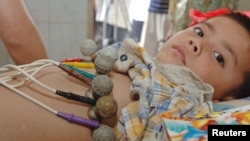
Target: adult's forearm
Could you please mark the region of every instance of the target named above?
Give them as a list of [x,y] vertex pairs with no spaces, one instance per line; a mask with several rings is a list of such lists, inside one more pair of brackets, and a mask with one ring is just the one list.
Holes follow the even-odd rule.
[[25,32],[21,34],[17,33],[19,35],[9,36],[11,37],[6,37],[3,41],[9,53],[13,60],[16,64],[24,64],[32,62],[36,60],[41,59],[48,58],[46,48],[40,36],[38,31],[37,31],[36,27],[28,24],[29,25],[26,25],[30,27],[26,28],[26,31],[18,31],[21,32]]
[[40,34],[39,31],[33,21],[27,10],[23,1],[21,0],[0,0],[0,36],[4,43],[10,55],[14,61],[14,62],[18,64],[22,64],[29,63],[35,60],[43,58],[48,58],[47,51]]

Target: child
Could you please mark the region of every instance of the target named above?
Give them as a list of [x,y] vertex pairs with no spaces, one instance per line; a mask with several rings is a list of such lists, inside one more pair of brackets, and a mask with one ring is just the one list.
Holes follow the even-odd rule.
[[[118,140],[159,140],[166,139],[166,136],[162,134],[162,129],[160,117],[162,113],[169,112],[169,116],[195,116],[201,113],[212,113],[212,99],[217,100],[221,100],[228,96],[232,96],[231,92],[235,90],[242,85],[248,74],[250,66],[248,59],[250,54],[249,27],[250,19],[237,13],[233,13],[216,17],[191,27],[176,34],[169,39],[155,58],[150,57],[143,49],[130,40],[125,41],[119,51],[119,59],[115,65],[115,71],[109,74],[113,81],[114,87],[112,94],[117,101],[118,105],[118,111],[115,117],[102,121],[114,128],[117,134]],[[2,116],[0,122],[0,126],[5,128],[0,128],[0,137],[4,140],[37,140],[41,137],[41,140],[91,140],[91,131],[84,127],[68,123],[58,118],[37,106],[17,96],[9,90],[1,87],[0,103],[2,104],[0,112]],[[81,82],[74,80],[58,68],[53,67],[43,70],[37,77],[43,82],[52,87],[60,89],[68,89],[77,93],[87,90],[87,86],[82,87]],[[38,99],[45,102],[51,106],[58,109],[79,114],[86,117],[88,108],[81,104],[76,103],[52,96],[48,96],[49,93],[33,84],[29,84],[28,87],[19,88],[27,92],[31,92]],[[133,99],[128,95],[131,91]],[[121,119],[117,125],[118,116]],[[119,72],[126,73],[124,75]]]
[[[166,112],[173,116],[194,117],[199,114],[210,114],[212,111],[212,99],[219,100],[232,96],[232,92],[236,90],[244,81],[248,75],[250,67],[250,63],[248,60],[250,51],[249,32],[250,26],[246,23],[250,22],[249,18],[236,13],[213,18],[191,27],[176,34],[167,41],[155,58],[150,57],[144,50],[139,47],[135,47],[126,45],[120,50],[120,55],[129,54],[128,73],[132,80],[132,92],[138,94],[140,98],[139,100],[130,104],[122,110],[122,115],[117,129],[119,140],[124,140],[128,138],[130,140],[138,140],[142,139],[149,140],[161,140],[162,127],[161,122],[160,115]],[[125,63],[117,61],[119,71],[121,67],[124,73]]]

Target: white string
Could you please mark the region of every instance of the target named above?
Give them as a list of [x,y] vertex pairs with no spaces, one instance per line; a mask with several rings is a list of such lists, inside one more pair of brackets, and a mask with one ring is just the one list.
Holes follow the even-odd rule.
[[[48,65],[50,65],[48,64],[47,65],[45,64],[46,65],[45,66],[37,68],[36,71],[31,75],[27,73],[29,72],[22,69],[21,68],[23,67],[22,65],[20,69],[20,67],[12,64],[8,64],[4,66],[4,68],[8,68],[9,70],[13,70],[13,69],[18,71],[19,72],[17,75],[21,75],[19,73],[20,73],[27,77],[28,79],[24,80],[27,81],[29,79],[32,81],[36,83],[42,87],[48,90],[53,92],[54,94],[56,91],[56,89],[54,89],[42,83],[33,77],[34,74],[38,72],[43,68]],[[28,66],[35,66],[32,64],[30,65]],[[24,84],[24,82],[19,83],[22,84]],[[44,63],[48,63],[48,62],[44,62]],[[21,85],[16,85],[19,86]],[[37,65],[36,63],[35,65]],[[13,80],[13,77],[12,78]],[[10,78],[9,79],[10,81]]]
[[[42,59],[38,60],[28,64],[20,65],[17,67],[22,68],[34,67],[38,66],[48,63],[49,63],[53,64],[57,66],[61,63],[48,59]],[[5,65],[0,68],[0,73],[8,71],[11,71],[11,69],[5,67],[7,66]]]
[[0,81],[1,84],[6,87],[10,89],[20,95],[31,101],[47,110],[55,114],[57,114],[57,111],[53,109],[39,101],[28,95],[12,86],[8,84],[4,81],[2,81],[4,80]]
[[[31,74],[32,77],[42,69],[51,65],[53,64],[45,64],[39,67],[33,68],[29,70],[26,70],[27,74],[28,73],[34,72]],[[22,74],[23,73],[19,72],[17,73],[6,77],[0,78],[0,80],[10,80],[8,81],[13,80],[13,77],[16,77]],[[18,83],[14,85],[14,84],[11,85],[14,87],[18,87],[24,84],[29,80],[31,79],[27,78],[25,80]],[[25,69],[24,70],[25,72]]]
[[[42,87],[53,92],[56,92],[56,90],[49,87],[45,85],[33,77],[36,74],[41,70],[46,67],[53,65],[59,66],[59,62],[47,59],[40,59],[42,60],[35,61],[29,64],[21,65],[18,66],[10,64],[5,65],[0,68],[0,73],[8,71],[12,71],[14,70],[18,71],[18,72],[9,76],[7,76],[0,78],[0,83],[4,86],[15,92],[20,95],[31,101],[49,111],[55,114],[57,114],[57,111],[53,109],[48,106],[37,100],[25,93],[15,88],[24,84],[29,80],[30,80],[36,83]],[[16,84],[9,84],[6,82],[13,80],[15,76],[16,77],[19,76],[22,75],[26,76],[26,79]],[[32,74],[29,74],[30,73]]]

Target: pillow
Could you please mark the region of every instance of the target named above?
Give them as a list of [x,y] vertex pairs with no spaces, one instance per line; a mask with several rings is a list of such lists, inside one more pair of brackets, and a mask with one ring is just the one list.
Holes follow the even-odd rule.
[[225,110],[238,107],[248,105],[250,105],[250,96],[245,98],[240,99],[230,100],[231,101],[226,101],[215,103],[214,103],[213,107],[215,112],[223,110]]

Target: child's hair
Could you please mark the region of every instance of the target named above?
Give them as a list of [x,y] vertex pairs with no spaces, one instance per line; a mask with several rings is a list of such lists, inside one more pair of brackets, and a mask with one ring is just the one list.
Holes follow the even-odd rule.
[[250,33],[250,17],[249,17],[246,15],[238,11],[232,11],[228,13],[223,15],[224,16],[228,17],[234,20],[245,28],[248,33]]
[[[250,41],[250,17],[249,17],[246,15],[240,12],[234,11],[232,11],[228,13],[221,16],[225,16],[230,18],[234,20],[241,25],[242,25],[242,26],[249,34],[249,43]],[[237,89],[233,95],[236,99],[242,98],[246,97],[250,95],[250,70],[247,71],[249,72],[245,72],[245,79],[242,85]]]

